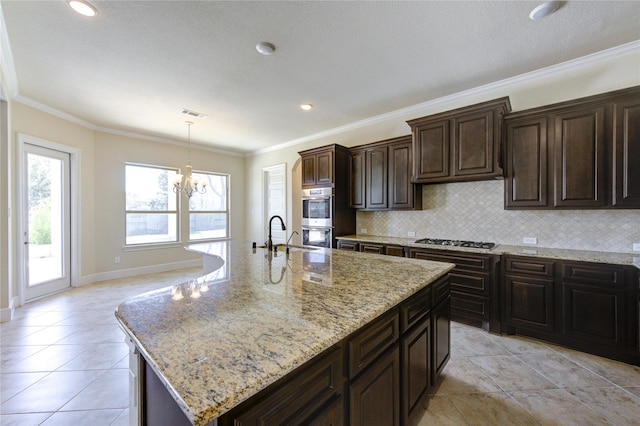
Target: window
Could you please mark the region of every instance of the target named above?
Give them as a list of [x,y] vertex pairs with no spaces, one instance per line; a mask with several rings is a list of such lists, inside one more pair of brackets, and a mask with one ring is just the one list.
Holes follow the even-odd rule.
[[126,245],[136,245],[174,242],[178,242],[178,196],[174,192],[171,183],[178,170],[154,166],[125,164],[126,198]]
[[194,172],[193,175],[198,181],[207,183],[207,188],[205,194],[195,194],[189,200],[189,240],[220,239],[229,237],[229,210],[228,203],[229,175],[203,172]]

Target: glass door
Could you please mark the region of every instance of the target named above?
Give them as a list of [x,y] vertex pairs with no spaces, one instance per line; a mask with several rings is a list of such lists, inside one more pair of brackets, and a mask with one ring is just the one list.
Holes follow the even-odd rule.
[[70,155],[66,153],[29,144],[24,144],[23,168],[24,196],[23,221],[25,225],[23,238],[24,250],[24,292],[25,300],[33,299],[68,288],[70,283]]

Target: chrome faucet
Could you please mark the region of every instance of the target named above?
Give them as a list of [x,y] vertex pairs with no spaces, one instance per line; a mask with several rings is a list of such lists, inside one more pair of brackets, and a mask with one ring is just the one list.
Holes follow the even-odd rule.
[[282,229],[284,232],[286,229],[286,227],[282,218],[279,215],[275,215],[270,218],[269,223],[269,229],[267,247],[269,251],[273,251],[272,232],[272,223],[273,219],[277,218],[280,220]]
[[289,254],[289,244],[294,235],[296,234],[300,235],[299,234],[295,229],[289,237],[286,244],[286,254]]

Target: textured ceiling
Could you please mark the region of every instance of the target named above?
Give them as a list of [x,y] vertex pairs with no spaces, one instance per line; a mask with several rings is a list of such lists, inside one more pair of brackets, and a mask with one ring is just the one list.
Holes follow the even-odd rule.
[[[267,1],[93,1],[100,14],[92,19],[78,15],[63,1],[0,1],[1,5],[17,77],[18,99],[44,105],[103,128],[178,140],[186,139],[185,116],[179,113],[184,107],[209,115],[206,120],[196,120],[191,133],[194,142],[245,153],[296,140],[361,120],[593,53],[640,39],[640,1],[568,1],[554,15],[539,21],[530,20],[527,13],[541,2],[521,1],[382,2],[300,1],[273,2]],[[270,56],[259,55],[254,46],[262,40],[276,44],[276,52]],[[317,107],[306,113],[298,105],[309,101]]]

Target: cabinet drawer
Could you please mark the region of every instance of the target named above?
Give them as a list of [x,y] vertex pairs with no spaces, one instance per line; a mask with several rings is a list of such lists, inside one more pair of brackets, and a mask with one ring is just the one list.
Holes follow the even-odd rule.
[[551,277],[554,275],[554,261],[550,260],[543,260],[535,258],[519,257],[507,257],[505,259],[505,270],[507,273],[524,274],[528,276]]
[[340,346],[314,362],[282,385],[280,389],[261,400],[246,411],[233,415],[235,425],[276,424],[298,424],[302,423],[328,401],[343,392],[344,385],[343,364],[343,353]]
[[388,245],[385,248],[386,255],[400,257],[405,257],[404,247],[400,246]]
[[470,273],[466,273],[463,271],[457,271],[454,269],[451,273],[451,290],[481,295],[486,297],[490,297],[490,278],[488,273],[476,274]]
[[345,240],[338,240],[337,243],[337,248],[343,250],[355,251],[359,251],[359,246],[357,241]]
[[411,249],[411,257],[428,260],[452,263],[456,264],[456,270],[467,270],[483,272],[490,272],[492,256],[463,253],[465,254],[461,254],[444,251],[440,251],[436,252],[417,249]]
[[372,253],[379,254],[384,254],[384,245],[380,244],[370,243],[361,243],[360,242],[359,247],[360,252]]
[[449,274],[431,285],[433,294],[432,293],[433,301],[433,306],[438,304],[449,296],[450,292],[450,279]]
[[387,349],[396,343],[399,335],[399,317],[397,309],[393,309],[392,311],[367,326],[350,340],[348,344],[349,356],[349,377],[352,378],[355,376]]
[[490,303],[489,298],[466,294],[453,291],[451,293],[451,312],[466,317],[472,317],[476,319],[489,320],[490,314]]
[[430,311],[432,304],[432,288],[429,286],[407,300],[400,305],[400,323],[402,332],[404,332],[410,328],[415,324]]
[[595,284],[600,284],[611,285],[621,287],[625,286],[625,270],[623,266],[595,264],[581,263],[563,262],[562,267],[562,276],[564,281],[571,281]]

